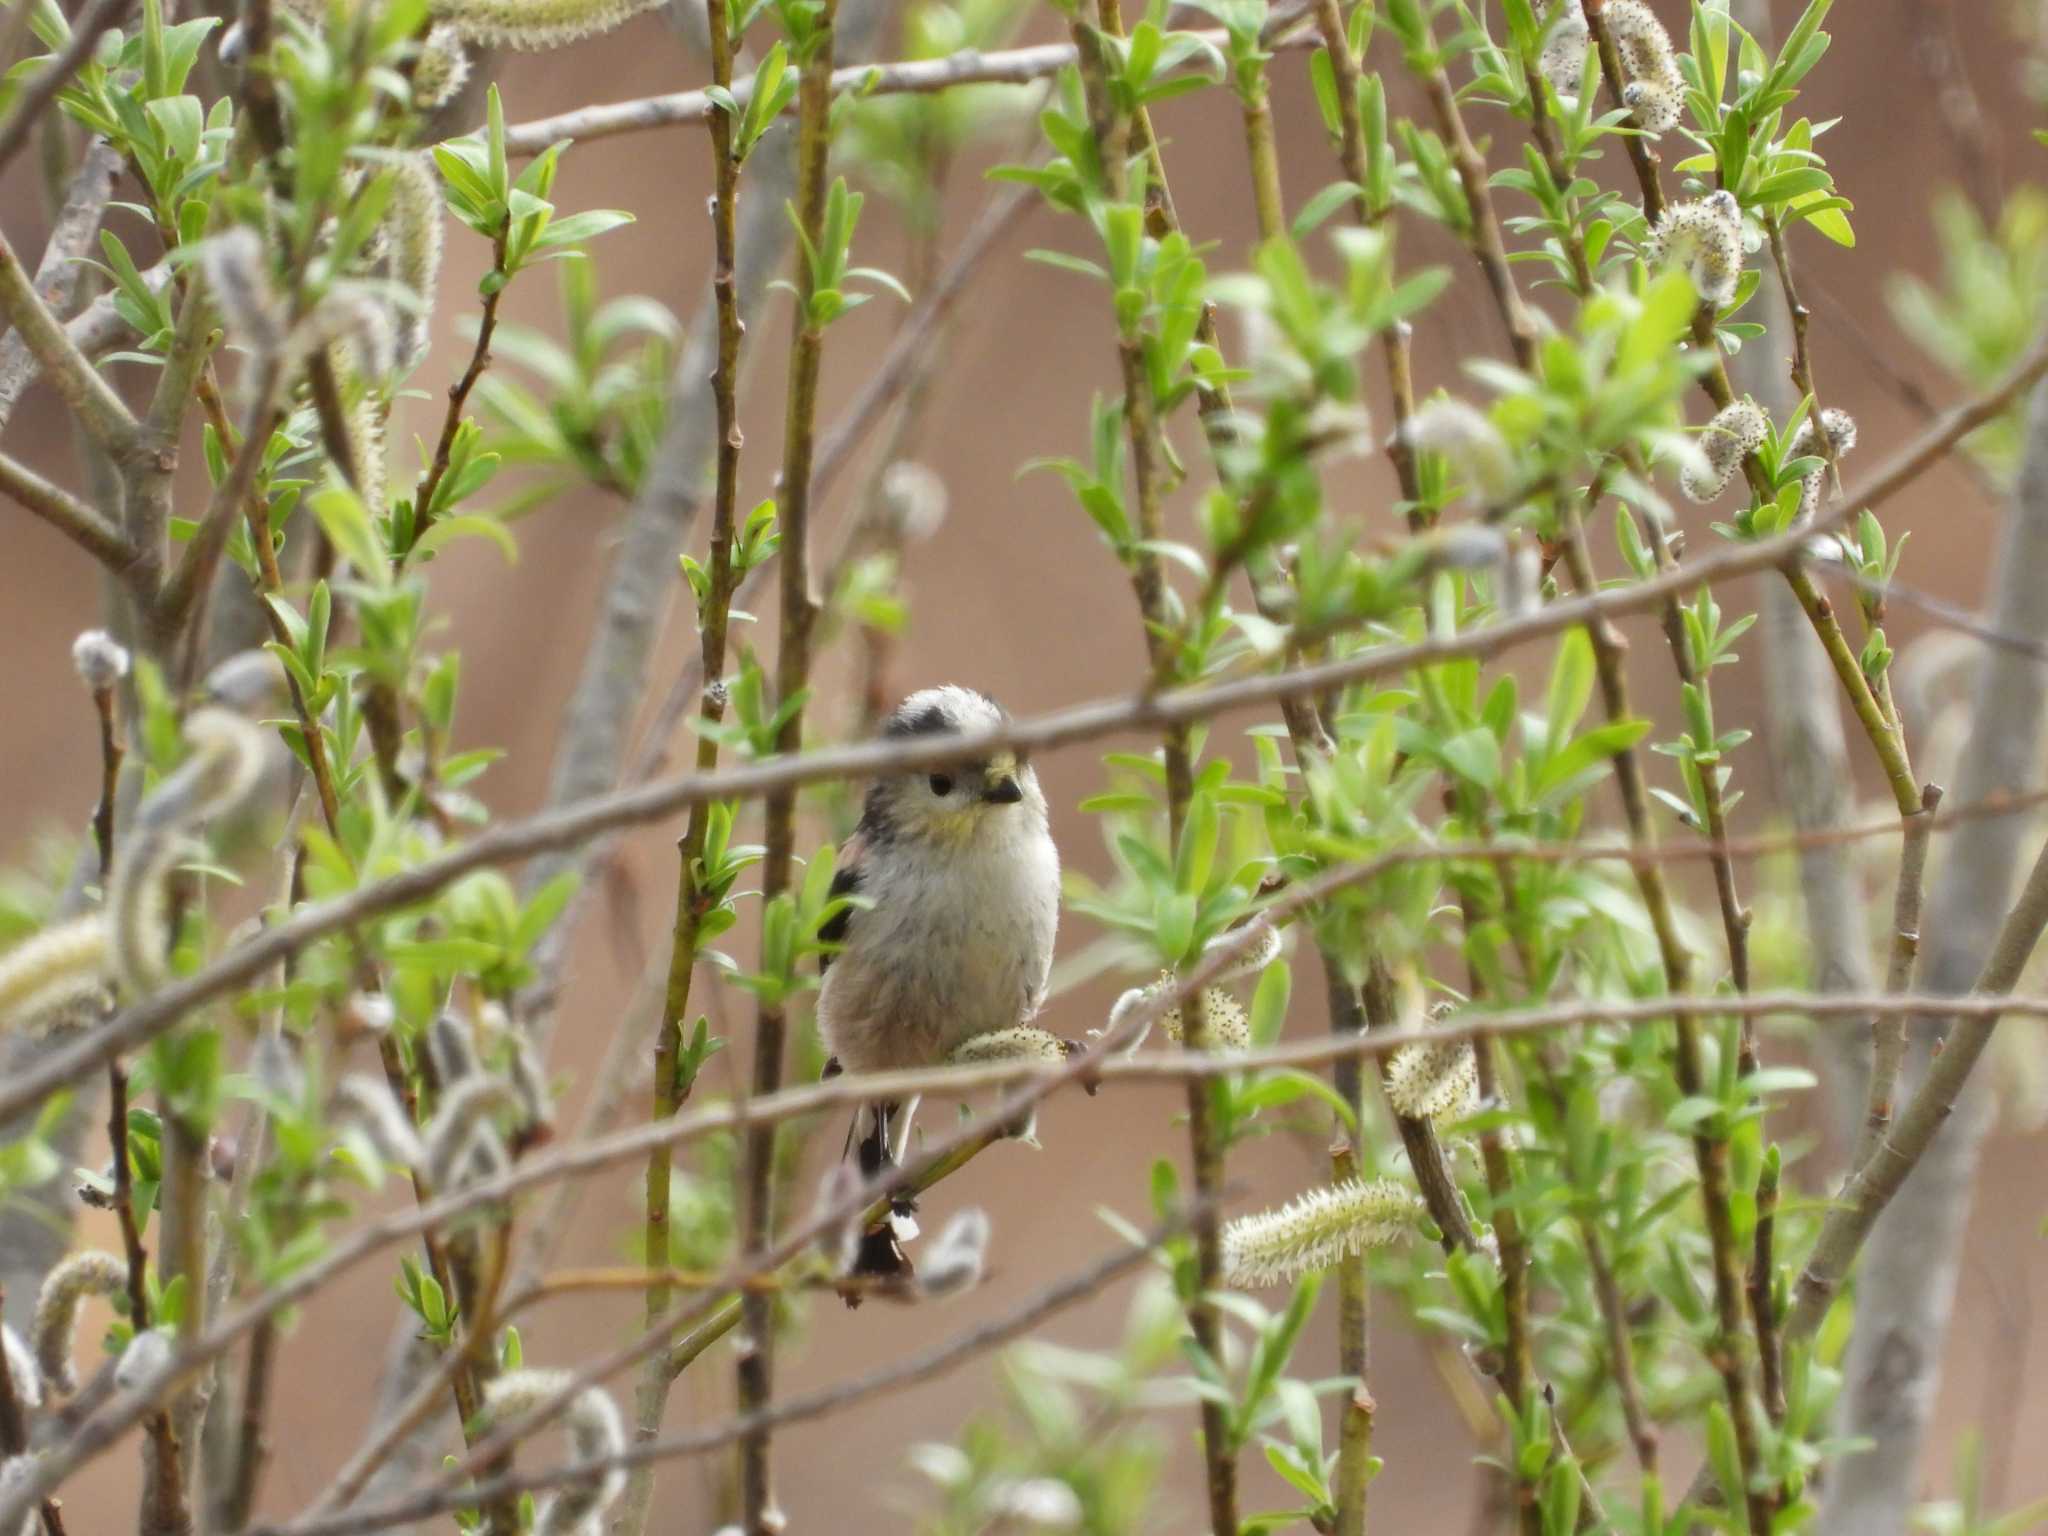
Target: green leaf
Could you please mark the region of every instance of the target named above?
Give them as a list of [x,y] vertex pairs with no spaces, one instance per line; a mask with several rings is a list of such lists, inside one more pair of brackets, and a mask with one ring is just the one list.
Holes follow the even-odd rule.
[[518,545],[510,532],[497,519],[478,515],[455,515],[438,518],[413,545],[412,555],[420,559],[427,559],[458,539],[482,537],[495,544],[509,565],[518,562]]

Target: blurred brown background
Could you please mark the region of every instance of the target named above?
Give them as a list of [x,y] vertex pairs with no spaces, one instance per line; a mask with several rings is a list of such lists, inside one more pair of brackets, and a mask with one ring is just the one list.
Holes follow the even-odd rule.
[[[1056,477],[1015,473],[1032,456],[1085,453],[1088,391],[1115,388],[1101,293],[1078,278],[1021,259],[1029,246],[1081,247],[1075,224],[1036,211],[986,269],[964,307],[918,450],[949,487],[952,515],[908,560],[915,613],[891,680],[898,691],[949,678],[987,689],[1019,713],[1106,694],[1140,676],[1141,645],[1126,586]],[[1830,21],[1836,48],[1809,83],[1800,111],[1845,122],[1824,144],[1862,241],[1852,253],[1801,230],[1794,247],[1817,311],[1813,348],[1822,389],[1861,421],[1866,464],[1920,423],[1839,320],[1849,312],[1889,363],[1944,399],[1955,387],[1917,357],[1886,317],[1880,285],[1888,272],[1935,270],[1927,203],[1953,165],[1914,46],[1916,8],[1899,0],[1843,0]],[[1150,1157],[1182,1152],[1173,1094],[1129,1093],[1060,1102],[1042,1120],[1043,1152],[998,1148],[928,1201],[932,1214],[984,1202],[995,1216],[994,1277],[980,1292],[939,1312],[821,1306],[781,1375],[784,1390],[837,1381],[1001,1309],[1114,1241],[1091,1213],[1099,1203],[1140,1216]],[[461,739],[510,750],[481,786],[496,813],[516,816],[540,804],[561,712],[577,676],[621,507],[597,493],[565,498],[521,524],[517,566],[472,543],[432,566],[436,608],[465,657]],[[1930,1490],[1946,1486],[1955,1433],[1973,1422],[2010,1450],[2048,1438],[2048,1328],[2041,1217],[2048,1206],[2048,1137],[2008,1128],[1989,1147],[1926,1474]],[[82,821],[96,776],[90,712],[72,680],[67,647],[100,613],[88,562],[37,522],[10,510],[1,567],[0,858],[17,859],[40,830]],[[640,221],[597,244],[603,292],[651,294],[688,318],[706,281],[708,154],[694,126],[571,150],[555,191],[564,208],[627,206]],[[797,1533],[903,1529],[909,1444],[948,1437],[990,1393],[985,1359],[943,1380],[778,1437],[780,1494]],[[288,1343],[267,1510],[300,1510],[365,1433],[393,1307],[388,1268],[372,1266],[311,1308]],[[1379,1530],[1463,1530],[1473,1498],[1472,1447],[1425,1358],[1383,1318],[1375,1342]],[[586,1084],[665,922],[675,826],[635,838],[623,867],[635,901],[607,902],[583,929],[555,1051],[556,1069]],[[702,66],[660,19],[644,17],[614,35],[549,57],[499,58],[496,69],[512,120],[701,83]],[[1235,110],[1205,93],[1161,114],[1175,194],[1187,227],[1215,243],[1212,271],[1241,263],[1253,221]],[[1889,527],[1915,533],[1900,579],[1971,606],[1981,593],[1997,512],[1969,477],[1945,468],[1884,511]],[[1991,0],[1959,0],[1968,64],[2000,142],[2008,184],[2036,173],[2014,58]],[[453,333],[486,255],[481,240],[451,225],[435,356],[413,382],[434,393],[392,437],[403,466],[467,350]],[[785,303],[750,337],[760,359],[745,404],[744,505],[769,492],[779,451]],[[1429,384],[1457,357],[1502,350],[1494,312],[1464,270],[1457,288],[1419,321],[1415,354]],[[1296,53],[1275,63],[1286,188],[1295,205],[1336,176]],[[528,1360],[564,1364],[625,1337],[638,1305],[623,1298],[588,1301],[527,1323]],[[881,298],[829,333],[823,420],[867,379],[899,311]],[[1100,782],[1094,753],[1075,750],[1040,765],[1072,866],[1106,872],[1093,829],[1069,808]],[[622,1255],[637,1191],[622,1174],[589,1184],[572,1250],[593,1262]],[[132,1462],[106,1457],[66,1492],[73,1532],[119,1529],[132,1514]],[[721,1460],[666,1467],[657,1529],[705,1530]],[[5,446],[72,481],[62,419],[39,387],[13,421]],[[1188,1414],[1165,1424],[1179,1457],[1158,1527],[1184,1529],[1198,1504]],[[1309,1174],[1296,1151],[1272,1145],[1234,1163],[1235,1177],[1265,1194],[1288,1194]],[[1046,1335],[1083,1344],[1113,1339],[1125,1309],[1122,1289],[1057,1319]],[[46,216],[30,178],[18,172],[4,193],[6,231],[24,253],[39,250]],[[1394,494],[1383,462],[1350,460],[1333,471],[1340,505],[1376,509]],[[671,1403],[672,1429],[716,1412],[730,1377],[721,1353]],[[1742,755],[1739,833],[1763,829],[1771,815],[1763,752],[1755,744]],[[1755,635],[1721,707],[1734,724],[1761,727]],[[872,198],[857,257],[902,271],[904,240]],[[551,279],[539,271],[514,286],[510,317],[546,328],[558,323]],[[1099,984],[1055,1003],[1052,1028],[1074,1036],[1099,1021],[1109,990]],[[2048,1493],[2048,1465],[2022,1452],[1991,1494],[2003,1502]],[[695,641],[674,621],[651,683],[658,694]],[[826,721],[846,720],[844,657],[825,658]],[[1669,706],[1661,654],[1644,629],[1644,700]],[[985,196],[966,166],[956,177],[955,236]],[[1512,125],[1479,111],[1500,166],[1520,156]],[[1305,972],[1290,1030],[1316,1033],[1325,1023]],[[1309,1379],[1335,1371],[1327,1337],[1314,1339],[1298,1365]],[[1914,610],[1895,607],[1890,633],[1901,649],[1926,628]],[[1250,1456],[1251,1508],[1278,1501],[1279,1488]],[[1408,230],[1403,259],[1456,259]],[[821,515],[830,527],[861,478],[850,474]],[[1072,919],[1062,945],[1070,953],[1093,935]],[[1731,609],[1755,606],[1747,588],[1722,595]],[[1712,537],[1689,508],[1696,546]]]

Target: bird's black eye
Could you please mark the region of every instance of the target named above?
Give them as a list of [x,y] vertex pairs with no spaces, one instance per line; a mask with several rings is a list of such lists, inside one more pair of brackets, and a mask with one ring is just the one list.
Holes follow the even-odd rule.
[[943,774],[932,774],[929,779],[929,786],[935,796],[943,797],[951,793],[954,786],[954,782],[951,776]]

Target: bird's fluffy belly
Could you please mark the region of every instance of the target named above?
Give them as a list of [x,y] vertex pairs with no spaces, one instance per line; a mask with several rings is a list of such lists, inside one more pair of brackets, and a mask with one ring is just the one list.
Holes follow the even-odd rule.
[[844,949],[826,976],[817,1014],[827,1047],[849,1071],[866,1072],[938,1064],[967,1038],[1017,1024],[1034,1014],[1042,998],[1052,950],[1058,898],[1056,858],[1027,856],[1016,860],[962,860],[956,868],[875,882],[875,906],[853,914]]

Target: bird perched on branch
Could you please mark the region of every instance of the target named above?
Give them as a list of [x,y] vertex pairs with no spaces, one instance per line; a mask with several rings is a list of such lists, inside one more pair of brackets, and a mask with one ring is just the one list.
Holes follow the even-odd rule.
[[[842,848],[831,893],[860,898],[821,935],[840,949],[828,958],[816,1015],[834,1070],[859,1073],[940,1065],[968,1040],[1027,1022],[1043,1002],[1053,952],[1059,901],[1059,864],[1036,774],[1010,751],[998,749],[983,760],[882,777],[870,787],[856,832]],[[949,685],[915,692],[888,717],[881,735],[898,741],[995,729],[1009,719],[997,703],[970,689]],[[899,1160],[907,1140],[912,1105],[879,1103],[861,1111],[849,1136],[870,1179]],[[896,1239],[913,1233],[905,1200],[896,1218],[863,1239],[855,1273],[902,1276],[909,1270]]]

